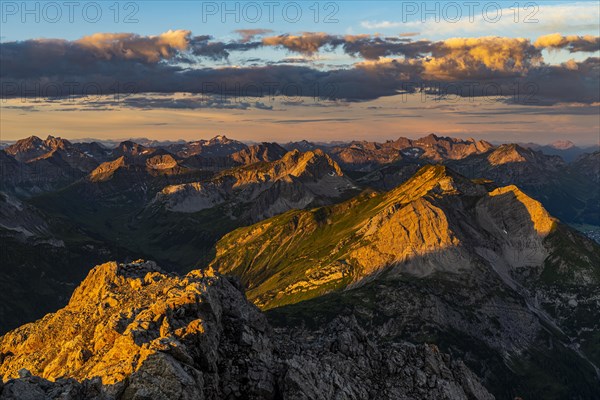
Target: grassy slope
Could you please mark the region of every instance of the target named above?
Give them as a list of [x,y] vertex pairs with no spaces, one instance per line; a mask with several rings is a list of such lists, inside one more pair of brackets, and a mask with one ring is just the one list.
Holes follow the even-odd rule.
[[[405,184],[387,193],[379,194],[369,191],[348,201],[336,205],[301,211],[291,211],[254,225],[236,230],[224,237],[218,244],[218,248],[231,250],[218,255],[213,263],[222,273],[230,273],[239,277],[248,289],[247,295],[251,300],[261,296],[272,297],[264,308],[270,308],[293,303],[315,297],[336,289],[345,287],[350,282],[350,277],[310,291],[301,292],[285,297],[278,297],[277,293],[287,286],[304,278],[306,271],[316,266],[326,266],[344,258],[350,245],[356,244],[355,231],[384,208],[393,204],[399,207],[421,196],[435,185],[438,179],[446,175],[445,167],[429,166],[421,170]],[[242,243],[245,251],[237,251]],[[350,268],[356,268],[349,259]]]

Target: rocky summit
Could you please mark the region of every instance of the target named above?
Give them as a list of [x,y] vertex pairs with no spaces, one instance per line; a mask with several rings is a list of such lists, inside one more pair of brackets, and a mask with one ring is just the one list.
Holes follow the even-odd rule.
[[208,270],[195,270],[181,277],[165,272],[154,263],[140,260],[129,264],[108,263],[95,267],[76,290],[65,308],[6,334],[0,340],[0,399],[165,399],[329,399],[338,398],[367,399],[493,399],[474,374],[460,361],[440,352],[436,346],[410,344],[398,341],[381,344],[374,343],[352,317],[339,317],[315,333],[300,329],[273,329],[263,314],[246,300],[237,283]]

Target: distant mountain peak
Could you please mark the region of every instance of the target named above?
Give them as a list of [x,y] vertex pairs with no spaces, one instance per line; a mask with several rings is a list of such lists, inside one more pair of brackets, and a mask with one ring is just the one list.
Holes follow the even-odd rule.
[[548,146],[560,150],[565,150],[570,149],[574,147],[576,147],[574,143],[568,140],[558,140],[553,142]]
[[13,152],[22,151],[25,149],[41,146],[43,144],[43,140],[38,137],[34,135],[17,141],[12,145],[6,148],[9,153]]
[[5,151],[17,159],[17,160],[27,162],[35,159],[44,158],[51,156],[49,153],[59,149],[65,150],[73,147],[71,143],[67,140],[49,135],[47,139],[43,140],[36,136],[31,136],[27,138],[19,140],[13,145],[6,147]]
[[114,151],[116,155],[136,156],[151,153],[156,151],[156,149],[147,147],[137,143],[130,140],[127,140],[122,142],[118,145]]
[[92,182],[102,182],[108,180],[115,174],[117,170],[126,166],[127,162],[125,156],[121,156],[113,161],[104,162],[95,169],[88,175],[88,179]]
[[242,165],[250,165],[261,161],[269,162],[277,160],[284,156],[287,152],[283,147],[276,143],[263,142],[259,144],[253,144],[241,150],[234,153],[230,156],[233,161]]
[[493,165],[500,165],[510,163],[526,162],[532,160],[535,154],[533,150],[523,147],[517,144],[503,144],[493,151],[488,157],[489,162]]
[[227,136],[223,135],[217,135],[208,141],[210,142],[208,143],[220,143],[225,144],[234,142],[234,140],[228,138]]
[[300,152],[297,148],[283,155],[282,159],[275,162],[276,168],[280,170],[279,175],[289,175],[298,176],[311,175],[317,178],[328,173],[334,173],[338,176],[343,176],[343,173],[339,165],[320,149],[317,149],[304,152]]
[[47,139],[43,142],[45,146],[53,150],[58,149],[58,148],[65,149],[72,146],[70,142],[67,140],[60,137],[55,137],[51,135],[48,135]]

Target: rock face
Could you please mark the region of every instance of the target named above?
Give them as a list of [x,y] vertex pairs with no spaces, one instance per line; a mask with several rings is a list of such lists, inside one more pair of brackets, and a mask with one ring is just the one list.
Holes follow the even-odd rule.
[[584,154],[578,157],[572,165],[571,168],[583,175],[589,177],[595,184],[600,184],[600,151],[595,151],[597,152]]
[[[219,174],[208,182],[197,182],[179,185],[167,186],[157,195],[156,202],[164,204],[167,209],[172,211],[192,213],[226,203],[231,213],[247,204],[250,209],[245,211],[243,216],[250,216],[254,222],[286,211],[293,208],[303,208],[311,204],[326,204],[332,200],[338,198],[353,188],[353,184],[343,173],[338,165],[320,150],[303,153],[295,150],[284,155],[281,159],[268,163],[263,162],[229,170]],[[232,215],[239,219],[241,215]]]
[[153,263],[139,261],[128,265],[109,263],[95,267],[75,292],[66,308],[7,334],[0,339],[0,385],[1,399],[187,399],[391,399],[493,399],[471,371],[461,362],[439,352],[435,346],[392,343],[379,346],[369,338],[352,317],[340,317],[321,329],[318,333],[301,330],[272,330],[264,316],[246,300],[235,284],[209,270],[191,272],[181,278],[164,272]]
[[494,399],[462,361],[454,360],[433,345],[414,345],[406,343],[395,343],[377,344],[358,324],[354,316],[337,318],[325,326],[314,331],[277,329],[277,333],[283,336],[276,340],[284,356],[282,373],[278,381],[285,399],[389,399]]

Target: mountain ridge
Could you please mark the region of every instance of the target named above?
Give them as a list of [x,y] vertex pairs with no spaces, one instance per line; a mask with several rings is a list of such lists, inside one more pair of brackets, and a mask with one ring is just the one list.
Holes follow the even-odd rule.
[[[246,288],[248,298],[278,320],[288,321],[300,318],[305,325],[312,317],[323,323],[347,307],[365,323],[376,336],[422,341],[431,335],[466,357],[474,357],[472,367],[478,374],[492,367],[499,375],[486,381],[494,394],[502,393],[512,381],[520,389],[512,393],[514,398],[526,387],[531,398],[557,398],[575,389],[591,400],[600,390],[596,370],[599,360],[594,354],[597,343],[592,332],[599,328],[593,316],[598,315],[594,292],[600,288],[600,247],[562,224],[548,213],[541,204],[514,186],[496,188],[472,181],[443,166],[426,166],[401,186],[384,193],[369,192],[346,202],[310,210],[293,211],[232,232],[217,243],[217,254],[210,266],[223,273],[239,277]],[[577,390],[566,378],[566,366],[559,361],[561,357],[570,358],[582,377]],[[535,371],[551,379],[560,379],[560,389],[549,390],[535,376]],[[545,339],[559,346],[554,359],[536,349],[543,345]],[[515,374],[512,364],[525,362],[530,365]],[[468,346],[469,340],[478,341],[477,352]]]

